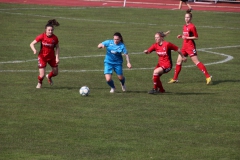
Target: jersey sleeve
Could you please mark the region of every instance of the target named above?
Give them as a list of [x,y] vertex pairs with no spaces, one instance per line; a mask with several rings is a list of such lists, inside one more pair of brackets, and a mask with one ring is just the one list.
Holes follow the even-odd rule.
[[128,54],[128,52],[125,45],[123,45],[123,48],[122,53],[127,54]]
[[110,42],[110,40],[106,40],[101,43],[106,47],[108,47]]
[[169,42],[168,45],[170,50],[178,51],[179,47]]
[[34,39],[38,42],[42,41],[44,36],[42,35],[44,34],[41,34],[39,35]]
[[55,44],[57,45],[59,42],[58,38],[59,37],[55,36]]
[[197,29],[196,29],[195,25],[193,25],[192,30],[192,32],[194,37],[198,37]]
[[150,53],[156,50],[155,45],[156,44],[151,44],[153,45],[148,48],[148,52],[150,52]]

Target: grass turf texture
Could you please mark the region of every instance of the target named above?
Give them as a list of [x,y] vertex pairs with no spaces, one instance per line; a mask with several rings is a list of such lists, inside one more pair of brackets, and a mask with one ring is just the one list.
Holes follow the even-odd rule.
[[[146,55],[140,53],[154,42],[154,32],[171,30],[170,35],[165,39],[181,46],[182,41],[177,39],[176,35],[181,33],[184,22],[184,11],[177,11],[146,9],[116,8],[76,8],[5,4],[1,3],[0,8],[0,42],[0,91],[0,159],[54,159],[58,160],[65,159],[100,159],[108,160],[130,159],[240,159],[239,151],[240,147],[239,101],[239,56],[240,46],[221,49],[214,49],[210,51],[226,54],[235,57],[231,61],[207,66],[208,70],[213,77],[213,84],[207,86],[203,74],[195,67],[185,67],[179,76],[180,84],[167,84],[168,80],[172,78],[174,69],[161,78],[167,93],[159,95],[150,95],[146,92],[152,88],[152,69],[158,60],[156,54]],[[239,36],[240,30],[239,13],[203,12],[193,11],[193,22],[197,27],[200,39],[196,41],[198,49],[239,45]],[[36,57],[30,49],[29,44],[37,35],[43,32],[45,23],[55,17],[61,25],[55,29],[55,34],[60,38],[60,75],[54,78],[54,86],[49,86],[45,78],[42,89],[35,89],[38,74]],[[125,69],[127,92],[123,94],[115,74],[113,75],[117,89],[117,93],[111,95],[103,74],[103,61],[106,50],[98,50],[96,45],[106,39],[111,39],[115,31],[121,32],[129,52],[133,70]],[[227,58],[218,54],[210,54],[199,50],[199,59],[204,63],[218,62]],[[91,90],[90,96],[84,97],[79,95],[79,88],[86,84]],[[172,52],[174,65],[178,53]],[[26,62],[18,63],[2,63],[16,60]],[[194,65],[189,58],[185,66]],[[143,70],[139,68],[148,68]]]

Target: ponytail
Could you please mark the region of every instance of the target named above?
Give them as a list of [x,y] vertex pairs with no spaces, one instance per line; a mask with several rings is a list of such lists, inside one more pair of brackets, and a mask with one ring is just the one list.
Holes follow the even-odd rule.
[[157,34],[161,37],[165,37],[171,32],[169,31],[164,32],[161,31],[156,33]]
[[52,19],[48,21],[45,27],[45,28],[49,26],[52,27],[61,25],[55,20],[57,19]]

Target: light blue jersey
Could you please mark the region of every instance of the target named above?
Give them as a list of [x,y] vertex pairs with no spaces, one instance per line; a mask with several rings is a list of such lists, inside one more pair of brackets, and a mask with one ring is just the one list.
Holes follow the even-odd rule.
[[123,59],[122,54],[128,54],[128,52],[124,44],[125,43],[120,42],[120,43],[116,45],[114,42],[114,40],[107,40],[101,43],[105,46],[106,50],[106,54],[104,62],[110,64],[121,64],[123,63]]

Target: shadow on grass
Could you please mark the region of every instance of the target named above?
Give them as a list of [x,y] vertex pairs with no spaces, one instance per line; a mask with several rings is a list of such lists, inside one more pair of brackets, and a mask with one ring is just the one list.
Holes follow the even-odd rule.
[[229,83],[240,82],[240,80],[221,80],[215,81],[213,80],[211,85],[217,85],[223,83]]

